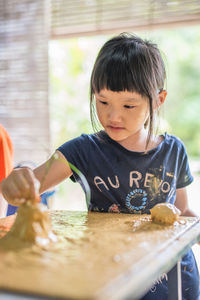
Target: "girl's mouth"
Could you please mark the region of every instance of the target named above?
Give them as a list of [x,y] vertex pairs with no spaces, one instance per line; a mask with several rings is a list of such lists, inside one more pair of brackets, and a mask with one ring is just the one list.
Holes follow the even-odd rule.
[[109,125],[108,127],[107,125],[108,129],[109,129],[113,131],[119,131],[124,129],[124,127],[121,127]]

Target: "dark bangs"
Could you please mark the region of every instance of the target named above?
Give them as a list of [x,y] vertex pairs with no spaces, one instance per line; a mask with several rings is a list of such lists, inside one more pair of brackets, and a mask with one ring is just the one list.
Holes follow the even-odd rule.
[[93,92],[99,92],[103,89],[111,90],[116,92],[123,91],[128,91],[142,93],[143,95],[143,88],[138,81],[136,74],[138,73],[135,66],[134,70],[131,70],[129,61],[128,56],[124,55],[125,49],[120,53],[114,49],[107,55],[100,58],[93,71],[92,78],[92,86]]
[[[127,34],[121,34],[121,35],[110,40],[103,46],[98,55],[94,66],[91,78],[91,92],[100,92],[100,90],[105,89],[116,91],[123,91],[136,92],[151,99],[154,95],[155,91],[160,90],[164,86],[164,81],[159,79],[164,76],[156,76],[162,74],[156,74],[163,70],[158,70],[157,62],[160,68],[160,64],[164,66],[159,58],[160,53],[159,53],[154,45],[144,41],[137,37]],[[153,57],[151,52],[154,52],[155,59]],[[159,59],[159,62],[155,61]]]

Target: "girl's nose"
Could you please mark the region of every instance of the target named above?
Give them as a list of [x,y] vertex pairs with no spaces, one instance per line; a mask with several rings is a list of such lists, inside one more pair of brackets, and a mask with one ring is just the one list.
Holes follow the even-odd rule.
[[121,121],[121,117],[122,119],[120,111],[117,109],[115,109],[111,108],[109,112],[108,117],[111,122],[117,122]]

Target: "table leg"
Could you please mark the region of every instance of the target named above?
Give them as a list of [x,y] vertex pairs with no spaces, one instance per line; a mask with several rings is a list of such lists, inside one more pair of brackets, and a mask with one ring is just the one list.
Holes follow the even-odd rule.
[[181,273],[181,261],[178,261],[176,265],[172,270],[168,272],[168,300],[181,300],[182,298],[182,290]]

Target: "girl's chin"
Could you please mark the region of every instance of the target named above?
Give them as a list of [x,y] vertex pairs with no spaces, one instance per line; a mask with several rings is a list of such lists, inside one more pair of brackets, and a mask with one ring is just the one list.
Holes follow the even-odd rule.
[[120,142],[128,138],[128,136],[124,134],[120,133],[114,133],[106,131],[109,137],[113,140],[117,142]]

